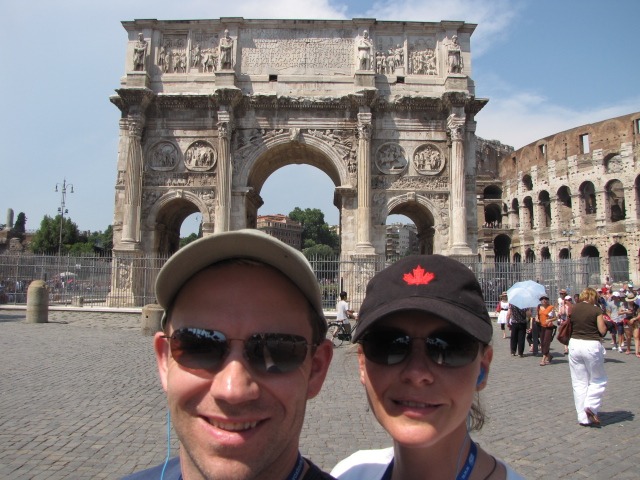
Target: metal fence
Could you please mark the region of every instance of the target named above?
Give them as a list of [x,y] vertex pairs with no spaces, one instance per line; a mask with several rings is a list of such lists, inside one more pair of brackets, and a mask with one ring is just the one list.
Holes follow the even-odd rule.
[[[28,286],[32,280],[44,280],[48,284],[50,305],[70,305],[90,307],[110,307],[114,308],[139,307],[156,302],[153,288],[158,271],[167,259],[162,257],[67,257],[36,255],[0,255],[0,303],[25,304]],[[533,263],[510,263],[506,262],[486,263],[478,262],[476,257],[456,258],[469,267],[476,275],[482,288],[489,310],[493,309],[498,301],[500,293],[517,281],[534,280],[544,285],[550,296],[555,295],[560,288],[565,288],[572,293],[576,293],[586,286],[598,286],[602,281],[599,258],[582,258],[574,260],[545,261]],[[351,307],[357,310],[364,299],[365,290],[370,277],[396,260],[374,255],[358,256],[313,257],[310,261],[320,283],[325,311],[334,311],[340,290],[348,292]],[[611,257],[620,259],[610,263],[611,272],[616,271],[616,277],[628,279],[628,262],[626,257]]]

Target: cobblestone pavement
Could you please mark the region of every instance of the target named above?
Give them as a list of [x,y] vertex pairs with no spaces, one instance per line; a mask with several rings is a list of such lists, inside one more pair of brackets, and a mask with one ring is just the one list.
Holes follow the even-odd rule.
[[[49,324],[26,324],[24,311],[0,310],[0,479],[110,479],[163,462],[166,451],[165,399],[156,374],[150,337],[142,336],[139,328],[140,314],[81,312],[49,312]],[[482,399],[489,418],[482,431],[472,436],[488,450],[506,461],[527,478],[614,479],[636,479],[640,477],[640,421],[634,417],[640,406],[640,360],[633,355],[607,351],[606,368],[609,380],[601,413],[602,429],[579,427],[574,409],[567,358],[562,355],[561,345],[554,341],[554,363],[539,368],[539,357],[510,357],[508,342],[496,331],[494,361]],[[329,469],[339,460],[356,449],[385,447],[391,444],[368,410],[363,392],[357,377],[355,356],[349,346],[336,347],[334,360],[322,393],[309,404],[300,450],[322,467]],[[175,455],[177,444],[174,437],[172,449]]]

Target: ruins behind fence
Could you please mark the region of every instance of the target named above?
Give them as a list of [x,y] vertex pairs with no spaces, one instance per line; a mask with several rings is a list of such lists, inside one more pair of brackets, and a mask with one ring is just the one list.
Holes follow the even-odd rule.
[[[49,306],[69,306],[124,308],[135,308],[156,302],[154,291],[154,284],[158,272],[168,257],[120,257],[22,255],[0,255],[0,303],[19,305],[26,303],[27,289],[32,280],[44,280],[49,288]],[[515,281],[534,280],[544,285],[553,299],[560,288],[566,288],[571,294],[578,293],[586,286],[599,286],[603,281],[597,258],[519,263],[502,262],[488,263],[477,262],[477,257],[457,258],[475,273],[483,290],[485,300],[490,311],[494,308],[502,291],[506,291]],[[335,310],[340,291],[347,291],[352,308],[358,309],[364,297],[367,282],[373,275],[396,260],[376,255],[352,256],[316,257],[309,259],[318,279],[322,291],[324,308],[328,311]]]

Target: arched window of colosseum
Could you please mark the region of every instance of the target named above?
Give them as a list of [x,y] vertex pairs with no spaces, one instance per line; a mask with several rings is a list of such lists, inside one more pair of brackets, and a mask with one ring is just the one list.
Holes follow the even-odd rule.
[[528,175],[524,175],[522,181],[524,186],[527,191],[531,191],[533,189],[533,185],[531,176],[527,174]]
[[535,262],[535,253],[529,248],[528,248],[525,253],[525,262],[531,263]]
[[563,186],[557,191],[558,209],[558,218],[560,226],[565,226],[571,223],[572,219],[572,207],[571,192],[568,186]]
[[618,180],[611,180],[606,187],[606,198],[610,222],[617,222],[626,218],[626,214],[623,184]]
[[501,199],[502,195],[502,189],[499,187],[495,185],[489,185],[484,189],[483,194],[485,200],[497,200]]
[[525,210],[525,215],[526,215],[523,219],[524,224],[529,228],[534,229],[534,215],[532,198],[528,196],[524,198],[523,203]]
[[544,190],[540,192],[538,197],[539,205],[539,221],[540,227],[551,227],[551,207],[550,196],[547,191]]
[[551,258],[551,254],[548,247],[543,247],[540,252],[540,257],[541,255],[542,260],[550,260]]
[[627,251],[625,247],[618,243],[616,243],[609,248],[609,268],[611,280],[613,282],[625,282],[629,280],[629,263]]
[[521,263],[521,257],[520,253],[515,253],[513,257],[514,263]]
[[484,212],[484,228],[500,228],[502,221],[502,216],[499,204],[491,203],[485,205]]
[[588,181],[583,183],[580,187],[580,198],[582,210],[587,215],[595,214],[597,209],[596,200],[595,188],[592,182]]
[[510,219],[510,228],[519,228],[520,224],[520,209],[518,200],[517,198],[512,200],[512,210],[510,214],[511,217],[511,215],[514,217]]
[[559,252],[559,259],[561,260],[565,260],[570,259],[570,255],[569,250],[568,248],[562,248]]
[[509,254],[511,243],[511,238],[506,235],[502,234],[495,237],[494,244],[495,262],[509,262]]

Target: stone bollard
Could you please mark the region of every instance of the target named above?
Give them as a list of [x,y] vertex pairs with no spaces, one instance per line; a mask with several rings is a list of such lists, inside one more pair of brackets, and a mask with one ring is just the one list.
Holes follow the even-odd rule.
[[42,280],[35,280],[30,283],[27,292],[27,304],[26,319],[27,323],[48,323],[48,289],[45,282]]
[[160,305],[156,304],[147,304],[142,308],[141,327],[142,334],[146,336],[152,336],[157,332],[162,330],[161,326],[161,322],[164,311]]

